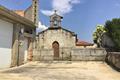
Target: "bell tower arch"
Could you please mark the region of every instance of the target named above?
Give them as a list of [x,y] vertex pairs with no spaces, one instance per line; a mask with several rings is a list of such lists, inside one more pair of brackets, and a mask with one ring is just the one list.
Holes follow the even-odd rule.
[[55,10],[53,15],[50,16],[50,27],[61,27],[61,21],[63,18],[63,17],[57,14],[57,10]]

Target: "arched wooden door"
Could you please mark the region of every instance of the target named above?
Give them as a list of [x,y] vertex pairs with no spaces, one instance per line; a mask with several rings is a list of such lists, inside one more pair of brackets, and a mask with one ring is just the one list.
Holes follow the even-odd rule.
[[55,43],[54,41],[52,45],[54,52],[54,60],[58,60],[59,58],[59,44],[56,40]]

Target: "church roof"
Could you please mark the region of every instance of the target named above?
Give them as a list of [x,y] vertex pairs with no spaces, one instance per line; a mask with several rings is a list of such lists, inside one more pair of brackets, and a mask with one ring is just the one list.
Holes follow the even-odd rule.
[[39,34],[41,34],[47,31],[48,30],[56,30],[61,29],[71,33],[74,37],[75,36],[77,35],[73,32],[64,28],[60,27],[49,27],[49,28],[43,31],[38,33]]
[[[62,27],[61,24],[61,20],[63,17],[57,14],[56,11],[56,9],[54,14],[50,16],[50,27],[47,29],[43,31],[38,33],[39,34],[41,34],[49,30],[57,30],[61,29],[72,34],[72,35],[77,37],[77,35],[73,32]],[[56,21],[57,20],[57,27],[53,25],[55,24],[54,21]],[[56,18],[57,18],[58,19],[56,19]]]
[[76,42],[76,46],[92,46],[94,44],[90,43],[83,41],[79,40]]
[[52,17],[53,17],[57,16],[63,18],[63,17],[57,14],[57,10],[55,10],[53,15],[49,16]]
[[23,17],[26,16],[24,14],[24,10],[13,10],[14,12]]

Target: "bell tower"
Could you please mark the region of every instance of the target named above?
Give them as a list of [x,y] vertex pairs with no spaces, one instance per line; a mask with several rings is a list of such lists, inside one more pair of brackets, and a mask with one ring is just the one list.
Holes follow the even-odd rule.
[[50,16],[50,27],[61,27],[61,21],[63,18],[63,17],[57,14],[57,10],[55,10],[53,15]]

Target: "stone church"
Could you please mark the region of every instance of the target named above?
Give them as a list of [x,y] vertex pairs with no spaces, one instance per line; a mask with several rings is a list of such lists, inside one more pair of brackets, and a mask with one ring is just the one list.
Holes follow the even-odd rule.
[[36,45],[37,43],[37,50],[34,51],[39,51],[35,53],[37,54],[34,54],[34,57],[35,61],[38,60],[56,60],[67,59],[71,59],[72,54],[74,49],[81,48],[89,47],[93,46],[93,44],[82,41],[80,41],[77,39],[77,35],[73,32],[66,29],[62,27],[61,22],[61,21],[63,18],[63,17],[59,15],[55,12],[54,14],[50,16],[50,27],[47,29],[43,31],[38,34],[38,39]]

